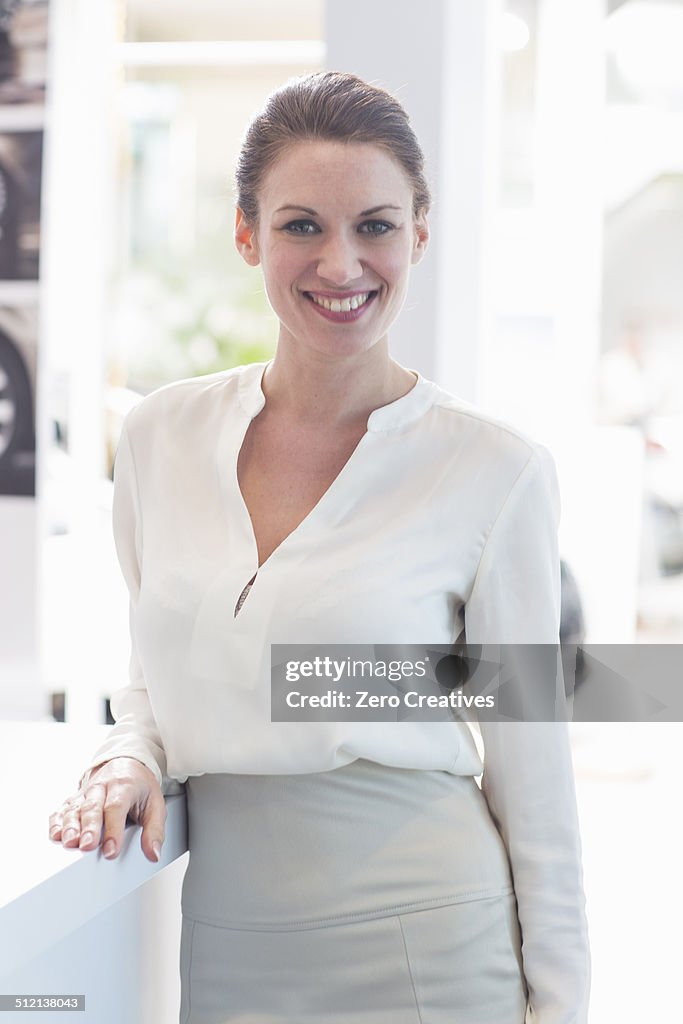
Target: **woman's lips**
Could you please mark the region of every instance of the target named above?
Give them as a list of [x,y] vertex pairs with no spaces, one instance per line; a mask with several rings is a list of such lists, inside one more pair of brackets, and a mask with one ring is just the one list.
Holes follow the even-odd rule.
[[[360,307],[346,311],[333,311],[315,302],[310,293],[304,292],[303,294],[312,307],[322,316],[327,319],[337,323],[342,323],[353,322],[359,319],[374,300],[378,294],[377,290],[369,290],[367,299]],[[317,293],[328,299],[337,298],[341,300],[345,298],[349,298],[350,294],[334,296],[322,293]],[[356,292],[352,295],[364,294]]]

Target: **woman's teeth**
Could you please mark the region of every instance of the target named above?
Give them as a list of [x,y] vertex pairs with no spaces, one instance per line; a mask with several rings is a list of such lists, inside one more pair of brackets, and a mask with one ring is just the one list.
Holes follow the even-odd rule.
[[332,312],[348,312],[356,309],[365,304],[371,293],[369,292],[355,295],[350,298],[339,299],[330,299],[315,295],[314,293],[308,293],[314,302]]

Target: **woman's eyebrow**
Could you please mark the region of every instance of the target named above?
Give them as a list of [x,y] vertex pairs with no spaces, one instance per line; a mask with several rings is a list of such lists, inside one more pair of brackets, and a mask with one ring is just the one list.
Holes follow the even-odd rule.
[[[401,210],[400,206],[389,204],[382,204],[363,211],[358,216],[368,216],[385,209]],[[313,216],[318,216],[317,212],[313,209],[302,206],[291,204],[278,208],[275,212],[282,212],[288,210],[297,210],[305,212]]]
[[288,210],[297,210],[305,212],[314,216],[317,216],[317,212],[312,209],[308,208],[304,206],[298,206],[293,204],[289,204],[278,208],[275,212],[280,212]]
[[361,212],[360,216],[368,216],[386,209],[399,210],[399,211],[403,208],[397,205],[389,204],[382,204]]

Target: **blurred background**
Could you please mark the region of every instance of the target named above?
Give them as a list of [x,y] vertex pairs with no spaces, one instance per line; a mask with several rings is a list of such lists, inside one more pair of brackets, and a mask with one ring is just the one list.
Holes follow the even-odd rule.
[[[244,127],[271,90],[291,76],[328,67],[354,71],[393,90],[406,106],[424,146],[435,198],[430,253],[415,271],[409,298],[393,336],[395,358],[549,445],[557,462],[562,494],[563,622],[564,636],[589,643],[682,643],[683,637],[683,4],[680,0],[456,0],[445,2],[298,0],[164,0],[4,0],[0,5],[0,718],[9,721],[53,720],[85,725],[110,722],[108,697],[127,677],[129,608],[111,537],[112,465],[123,416],[144,395],[167,382],[271,357],[278,331],[257,271],[247,268],[234,250],[232,172]],[[591,894],[608,875],[629,884],[629,873],[681,843],[666,808],[681,733],[677,724],[576,726],[573,734]],[[598,956],[594,1021],[640,1021],[661,1002],[662,1020],[672,1020],[659,960],[640,1000],[619,987],[613,925],[624,908],[593,900]],[[624,932],[623,960],[639,969],[632,929],[648,927],[661,936],[668,928],[645,898]],[[603,840],[605,813],[614,813],[613,846]]]

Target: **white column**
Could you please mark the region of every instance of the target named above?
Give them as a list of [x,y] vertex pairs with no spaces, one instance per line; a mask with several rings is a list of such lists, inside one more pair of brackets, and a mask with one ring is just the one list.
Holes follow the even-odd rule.
[[[117,38],[114,0],[93,4],[85,0],[52,0],[51,23],[52,53],[52,83],[49,95],[50,128],[46,148],[45,261],[47,320],[45,330],[51,365],[69,371],[69,451],[87,488],[102,477],[106,466],[103,439],[103,391],[106,326],[105,299],[113,251],[113,187],[116,110],[114,47]],[[77,520],[83,508],[78,505],[74,511]]]
[[0,718],[11,720],[43,718],[48,711],[41,684],[37,647],[38,607],[37,603],[38,549],[38,504],[41,498],[2,496],[0,500]]
[[72,650],[67,709],[68,721],[100,721],[101,704],[98,689],[98,666],[108,654],[94,643],[97,625],[105,614],[97,558],[106,511],[96,517],[105,475],[104,404],[106,337],[106,292],[115,247],[113,237],[116,108],[114,48],[117,41],[117,3],[113,0],[93,4],[88,0],[51,0],[51,86],[49,97],[50,126],[46,148],[45,250],[44,255],[45,291],[44,339],[49,369],[66,375],[68,390],[68,447],[72,468],[69,490],[69,536],[70,578],[64,593],[74,596],[67,618]]
[[497,34],[500,0],[434,0],[426,7],[411,0],[326,0],[327,68],[352,72],[383,86],[396,95],[407,109],[425,154],[435,201],[430,220],[432,233],[429,253],[413,271],[411,289],[402,314],[391,333],[392,353],[398,361],[419,371],[469,400],[476,399],[479,352],[487,326],[487,243],[489,222],[494,200],[495,148],[498,99],[498,61]]

